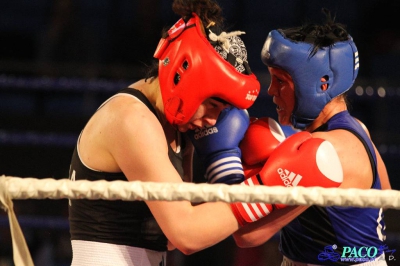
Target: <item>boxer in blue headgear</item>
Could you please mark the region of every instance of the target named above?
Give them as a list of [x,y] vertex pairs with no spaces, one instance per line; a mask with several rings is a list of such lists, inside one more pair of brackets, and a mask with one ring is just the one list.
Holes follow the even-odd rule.
[[[313,40],[317,40],[313,31],[309,34],[304,36],[304,40],[291,39],[283,30],[274,30],[270,32],[261,52],[263,62],[268,66],[285,70],[293,79],[295,91],[295,107],[291,116],[291,122],[295,128],[303,129],[309,125],[319,114],[328,102],[337,96],[349,90],[357,76],[359,68],[359,61],[357,48],[350,35],[343,35],[337,38],[337,42],[328,44],[322,47],[314,46]],[[290,30],[286,32],[290,34]]]
[[[324,9],[327,20],[322,24],[310,24],[283,30],[274,30],[269,33],[261,53],[262,60],[268,67],[272,79],[268,91],[277,107],[279,122],[284,125],[291,125],[304,132],[296,133],[280,144],[274,152],[280,151],[282,158],[286,158],[294,146],[282,148],[287,141],[298,135],[308,133],[314,138],[319,138],[330,142],[338,154],[343,173],[343,181],[339,188],[378,189],[391,189],[385,165],[371,138],[367,128],[348,112],[345,93],[352,86],[359,70],[358,53],[352,38],[346,30],[344,25],[334,22],[329,12]],[[385,226],[381,209],[375,208],[340,207],[332,206],[313,206],[307,207],[299,206],[282,209],[275,208],[266,219],[242,228],[234,236],[237,244],[242,247],[256,246],[262,244],[280,230],[280,249],[284,259],[282,266],[315,265],[386,265],[384,250],[378,248],[385,246]],[[297,177],[303,165],[308,168],[313,158],[308,156],[283,168],[281,178],[289,182],[293,186],[293,180],[318,179],[315,175],[304,175]],[[378,252],[365,255],[360,261],[346,253],[349,246],[353,250],[361,250],[365,247],[371,247]],[[336,167],[332,167],[326,172],[331,173]],[[312,154],[309,149],[305,155]]]

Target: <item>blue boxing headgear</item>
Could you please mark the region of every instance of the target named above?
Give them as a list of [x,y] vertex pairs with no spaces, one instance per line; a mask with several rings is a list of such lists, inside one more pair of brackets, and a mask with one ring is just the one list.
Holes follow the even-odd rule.
[[[349,90],[353,84],[357,76],[359,68],[359,63],[358,52],[351,35],[347,41],[339,41],[330,46],[319,48],[313,57],[310,55],[313,48],[312,44],[290,40],[277,30],[273,30],[269,34],[261,52],[262,61],[268,66],[282,69],[289,73],[293,80],[294,84],[296,105],[291,116],[292,125],[296,128],[303,129],[315,120],[327,103],[328,103],[334,98]],[[321,88],[324,83],[328,85],[326,91]],[[325,82],[320,81],[323,76],[327,81]]]

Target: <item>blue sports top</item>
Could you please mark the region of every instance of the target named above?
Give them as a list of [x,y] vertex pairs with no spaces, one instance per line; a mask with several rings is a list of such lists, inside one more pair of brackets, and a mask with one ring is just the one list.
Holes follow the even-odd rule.
[[[356,248],[358,251],[360,247],[375,247],[379,252],[373,257],[378,257],[383,251],[385,235],[385,225],[383,219],[382,209],[370,208],[342,207],[334,206],[330,207],[312,206],[281,230],[280,241],[280,250],[283,255],[294,261],[312,264],[335,265],[350,265],[364,262],[346,261],[342,261],[340,257],[342,256],[344,247]],[[370,139],[359,123],[346,110],[335,115],[325,124],[314,131],[329,131],[337,129],[343,129],[351,132],[360,139],[364,145],[369,156],[373,174],[373,178],[372,189],[381,189],[381,184],[377,169],[377,160],[373,145]],[[330,250],[333,254],[330,258],[324,257],[324,251],[326,255],[326,248]]]

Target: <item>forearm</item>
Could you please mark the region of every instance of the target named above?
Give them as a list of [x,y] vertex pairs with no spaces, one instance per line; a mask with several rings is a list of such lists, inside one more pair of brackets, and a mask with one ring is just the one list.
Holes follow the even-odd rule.
[[237,231],[233,234],[233,236],[237,245],[244,248],[258,246],[264,243],[274,236],[278,232],[286,225],[289,223],[308,208],[308,206],[288,206],[287,208],[275,210],[267,216],[253,223],[248,224]]
[[[240,227],[239,226],[230,208],[229,204],[221,202],[204,203],[193,207],[189,202],[184,201],[180,202],[164,202],[148,202],[148,204],[165,235],[173,245],[183,253],[187,255],[202,250],[215,244],[223,240],[229,236]],[[173,210],[173,214],[166,214],[165,212],[156,210]]]

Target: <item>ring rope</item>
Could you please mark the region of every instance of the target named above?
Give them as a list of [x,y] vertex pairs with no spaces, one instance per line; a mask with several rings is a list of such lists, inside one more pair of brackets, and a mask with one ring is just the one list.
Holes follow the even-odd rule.
[[253,202],[276,203],[291,205],[347,206],[362,207],[389,208],[400,209],[400,191],[394,190],[383,190],[347,188],[349,189],[315,187],[309,188],[302,187],[262,186],[254,186],[214,184],[175,183],[113,181],[109,182],[103,180],[97,181],[88,181],[84,180],[74,181],[67,179],[61,179],[57,180],[49,178],[42,179],[1,176],[0,189],[7,192],[11,199],[61,199],[65,198],[72,199],[98,199],[131,201],[136,200],[155,200],[178,201],[185,200],[193,202],[208,202],[212,201],[235,202]]
[[83,180],[73,181],[66,179],[57,180],[50,178],[39,179],[29,177],[25,178],[5,176],[3,174],[0,178],[0,207],[4,208],[8,214],[12,239],[13,253],[13,258],[15,266],[34,266],[33,261],[24,237],[13,209],[12,199],[61,199],[65,198],[74,199],[98,199],[131,201],[136,200],[161,200],[174,201],[185,200],[193,202],[215,201],[232,202],[254,202],[277,203],[292,205],[350,206],[361,207],[391,208],[400,209],[400,191],[392,190],[373,190],[326,188],[314,187],[310,188],[300,187],[278,187],[233,185],[219,184],[169,183],[147,182],[135,181],[131,182],[125,181],[87,181]]

